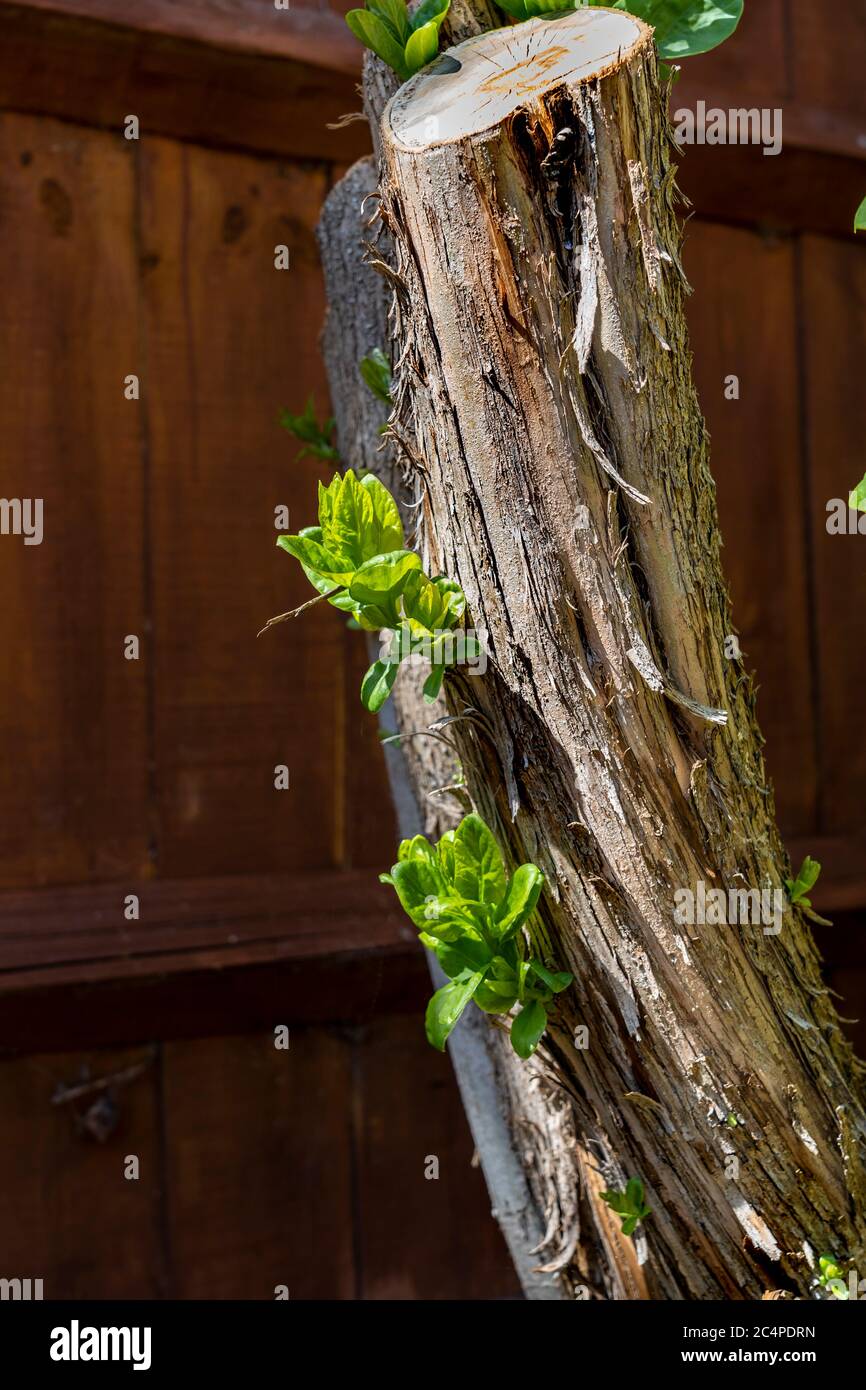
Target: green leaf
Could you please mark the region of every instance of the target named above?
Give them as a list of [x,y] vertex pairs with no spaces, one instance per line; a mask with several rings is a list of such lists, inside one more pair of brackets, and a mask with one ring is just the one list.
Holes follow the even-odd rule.
[[372,604],[387,613],[393,611],[394,624],[399,621],[394,607],[409,574],[420,567],[420,558],[415,551],[401,550],[386,554],[380,554],[363,563],[352,577],[348,587],[351,599],[363,604]]
[[356,37],[392,68],[404,82],[409,76],[405,63],[403,46],[394,36],[388,24],[377,16],[364,9],[356,9],[348,12],[345,17],[347,24]]
[[866,231],[866,197],[864,197],[855,214],[854,221],[854,232]]
[[825,1254],[819,1257],[819,1267],[822,1282],[832,1278],[841,1277],[842,1271],[836,1259],[833,1255]]
[[629,1210],[628,1204],[625,1192],[619,1192],[615,1190],[608,1190],[600,1194],[602,1200],[615,1212],[620,1215],[626,1214]]
[[497,914],[496,933],[501,940],[506,940],[517,933],[536,906],[544,879],[543,873],[533,864],[524,864],[517,869],[511,879]]
[[514,18],[521,21],[530,17],[525,4],[523,0],[496,0],[498,7],[503,10]]
[[[860,483],[850,492],[848,502],[849,508],[866,512],[866,473]],[[864,200],[864,206],[866,206],[866,200]],[[863,229],[866,230],[866,224]]]
[[429,1002],[425,1016],[426,1034],[429,1042],[440,1051],[444,1050],[446,1041],[483,978],[483,972],[467,972],[436,992]]
[[457,978],[463,971],[483,972],[489,967],[491,960],[491,952],[485,943],[467,933],[450,942],[444,942],[432,937],[424,941],[434,952],[444,973],[452,979]]
[[820,874],[821,868],[820,863],[806,855],[795,880],[785,879],[786,885],[792,903],[802,902],[807,907],[811,906],[806,895],[816,882]]
[[361,684],[361,701],[365,708],[375,714],[387,700],[393,688],[399,668],[398,664],[376,661],[367,671]]
[[362,379],[377,398],[387,404],[391,405],[391,392],[392,380],[390,363],[380,348],[374,348],[369,354],[361,359],[359,369]]
[[449,10],[451,0],[423,0],[410,18],[410,26],[413,31],[418,30],[429,22],[434,20],[441,24]]
[[418,913],[418,924],[425,925],[424,909],[431,898],[437,898],[442,892],[442,883],[436,865],[419,858],[402,860],[392,867],[390,880],[395,888],[401,905],[414,922]]
[[419,570],[406,585],[403,595],[403,614],[413,635],[428,637],[452,629],[465,610],[465,598],[462,590],[458,584],[441,576],[431,579]]
[[493,989],[489,981],[484,981],[477,989],[474,996],[474,1003],[485,1012],[491,1014],[508,1014],[517,1000],[516,985],[510,993],[504,991],[500,988]]
[[[333,553],[351,557],[357,567],[377,553],[375,547],[375,518],[371,493],[356,477],[353,470],[348,469],[335,489],[333,483],[320,500],[320,523],[325,547]],[[325,511],[321,511],[321,503],[326,497],[327,503]]]
[[308,400],[303,414],[295,415],[286,409],[280,413],[279,422],[284,429],[304,444],[297,457],[302,458],[311,453],[322,460],[338,461],[338,451],[329,440],[335,425],[334,417],[328,417],[321,426],[317,421],[313,395]]
[[626,1188],[626,1198],[629,1205],[629,1210],[634,1213],[639,1212],[643,1207],[644,1189],[642,1181],[638,1178],[634,1177],[628,1180]]
[[437,845],[437,855],[440,871],[446,883],[453,888],[455,880],[455,864],[454,841],[456,832],[452,830],[445,833],[440,839]]
[[627,0],[626,4],[621,1],[614,7],[624,9],[654,27],[656,47],[660,56],[666,59],[678,59],[707,52],[725,41],[735,31],[743,12],[743,0]]
[[644,1202],[644,1186],[639,1178],[634,1177],[629,1179],[624,1193],[613,1190],[602,1192],[601,1197],[617,1214],[624,1218],[621,1230],[624,1235],[632,1235],[639,1222],[649,1216],[651,1212]]
[[563,991],[573,982],[573,976],[568,972],[550,972],[539,960],[533,959],[529,961],[529,968],[546,986],[555,995]]
[[389,28],[397,41],[401,44],[405,44],[411,31],[407,7],[405,0],[366,0],[367,9],[381,19]]
[[368,474],[362,481],[361,485],[369,496],[373,512],[373,520],[372,529],[365,538],[366,544],[371,548],[365,552],[366,559],[375,554],[385,554],[404,548],[404,534],[402,522],[397,504],[388,489],[372,474]]
[[477,924],[468,905],[451,893],[443,881],[437,862],[429,862],[422,859],[409,859],[394,865],[388,880],[396,890],[403,909],[420,931],[439,941],[453,942],[467,935],[480,939]]
[[419,861],[429,866],[438,874],[437,858],[435,848],[423,835],[419,834],[412,838],[401,841],[398,850],[398,862],[408,862]]
[[405,48],[405,55],[406,65],[410,73],[414,74],[435,58],[438,52],[439,32],[439,25],[437,21],[430,21],[414,31],[409,38]]
[[461,897],[477,902],[497,905],[505,894],[506,882],[502,856],[496,841],[489,828],[479,816],[471,814],[463,818],[455,833],[453,842],[454,888]]
[[440,692],[446,668],[442,665],[433,665],[423,687],[423,695],[426,702],[431,703],[435,701]]
[[511,1040],[515,1053],[525,1060],[533,1054],[547,1025],[547,1014],[543,1005],[537,1001],[532,1001],[524,1006],[514,1020],[511,1029]]
[[324,581],[329,581],[323,588],[317,582],[316,586],[323,593],[336,585],[344,586],[350,582],[354,576],[354,568],[347,567],[349,563],[344,557],[332,555],[310,532],[321,535],[320,528],[308,528],[308,530],[297,535],[283,535],[278,538],[277,545],[299,560],[305,568],[315,572]]

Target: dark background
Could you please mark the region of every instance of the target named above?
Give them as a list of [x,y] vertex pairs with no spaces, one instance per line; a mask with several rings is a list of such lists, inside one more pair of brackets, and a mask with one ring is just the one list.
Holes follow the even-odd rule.
[[[423,1039],[426,964],[375,875],[393,859],[395,832],[375,725],[358,703],[364,644],[324,605],[256,641],[263,620],[308,596],[302,575],[274,545],[274,507],[289,505],[294,529],[311,521],[320,471],[276,425],[280,407],[327,401],[317,341],[324,303],[313,230],[326,191],[367,144],[365,125],[327,126],[356,109],[360,50],[331,9],[294,2],[288,14],[266,0],[0,0],[0,493],[45,499],[45,540],[39,548],[0,536],[0,1276],[44,1278],[46,1297],[269,1298],[284,1283],[293,1298],[500,1297],[517,1289],[493,1220],[449,1065]],[[866,186],[866,4],[749,0],[739,34],[714,55],[690,61],[671,105],[782,107],[785,149],[774,159],[755,148],[697,147],[685,152],[680,182],[695,204],[685,243],[695,372],[711,433],[729,580],[742,646],[760,681],[759,707],[784,835],[796,863],[808,851],[825,864],[814,902],[837,922],[819,935],[844,1016],[866,1015],[866,740],[863,736],[866,537],[826,535],[826,501],[846,495],[866,470],[866,248],[849,231]],[[274,270],[275,244],[290,246],[291,271]],[[274,791],[274,765],[289,766],[291,789]],[[127,374],[140,375],[141,400],[123,398]],[[125,635],[140,636],[140,660],[124,660]],[[274,1049],[276,1025],[290,1025],[290,1050]],[[124,920],[124,898],[139,895],[140,920]],[[139,116],[140,139],[122,138],[126,115]],[[440,1180],[424,1180],[426,1156],[439,1156]],[[727,375],[739,376],[740,400],[724,400]],[[139,1181],[124,1179],[124,1159],[139,1157]],[[866,1027],[850,1024],[863,1055]]]

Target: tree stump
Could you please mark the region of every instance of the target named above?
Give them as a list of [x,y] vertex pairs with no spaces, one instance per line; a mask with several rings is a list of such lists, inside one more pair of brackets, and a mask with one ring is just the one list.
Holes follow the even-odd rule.
[[[488,632],[489,667],[482,678],[457,669],[445,682],[451,725],[474,803],[516,861],[535,860],[548,875],[533,941],[550,966],[574,972],[535,1067],[510,1067],[503,1088],[512,1117],[521,1113],[521,1088],[539,1093],[556,1123],[516,1136],[547,1224],[544,1244],[565,1288],[607,1297],[754,1298],[777,1286],[808,1295],[820,1253],[862,1260],[866,1234],[861,1073],[840,1030],[805,916],[784,894],[789,867],[776,828],[750,680],[741,666],[719,560],[719,534],[705,430],[691,379],[671,142],[650,29],[625,12],[586,8],[553,20],[534,20],[474,37],[443,54],[396,93],[381,118],[380,215],[394,246],[392,327],[398,390],[390,426],[408,480],[421,498],[424,564],[462,584],[474,628]],[[705,892],[746,913],[762,891],[780,908],[780,920],[687,921],[676,904]],[[599,1193],[640,1176],[652,1214],[629,1240]]]

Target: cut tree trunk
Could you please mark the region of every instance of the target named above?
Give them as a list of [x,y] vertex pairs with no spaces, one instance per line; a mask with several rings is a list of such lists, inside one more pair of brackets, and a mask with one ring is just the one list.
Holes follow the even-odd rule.
[[[668,1298],[755,1298],[779,1288],[810,1296],[820,1253],[862,1261],[866,1236],[862,1071],[842,1034],[805,916],[782,895],[781,931],[768,918],[718,926],[677,920],[682,891],[783,890],[789,866],[777,832],[750,682],[739,659],[720,564],[714,487],[690,369],[671,145],[650,30],[622,11],[583,9],[553,21],[532,21],[467,39],[402,87],[379,119],[379,264],[389,291],[397,388],[385,472],[399,472],[428,572],[444,572],[463,585],[473,628],[488,633],[488,670],[479,677],[458,668],[446,679],[447,735],[461,761],[470,798],[515,862],[533,859],[548,876],[532,939],[549,964],[575,974],[532,1065],[515,1061],[503,1033],[485,1019],[494,1074],[486,1095],[505,1121],[491,1140],[524,1174],[524,1229],[506,1231],[530,1294]],[[345,462],[370,458],[340,401],[355,365],[331,338],[328,360]],[[599,1192],[641,1177],[652,1214],[629,1240]],[[357,197],[337,187],[325,215],[326,261],[331,228],[340,266],[352,266]],[[416,808],[425,806],[425,756],[409,764]],[[403,732],[417,727],[417,699],[401,704],[396,705]],[[378,120],[377,90],[368,66],[367,113]],[[327,283],[332,306],[342,287],[333,265]],[[543,1225],[540,1253],[530,1258],[527,1241]],[[535,1260],[546,1280],[526,1280]],[[489,1181],[495,1155],[481,1153]]]
[[[476,1011],[465,1017],[448,1047],[492,1203],[523,1289],[534,1301],[566,1298],[566,1285],[555,1269],[546,1269],[538,1253],[549,1248],[546,1239],[573,1232],[574,1222],[561,1219],[569,1204],[575,1206],[579,1181],[571,1133],[558,1132],[571,1124],[570,1105],[560,1094],[548,1094],[543,1084],[526,1085],[530,1074],[540,1083],[537,1063],[519,1064],[503,1031],[488,1028],[486,1018]],[[388,341],[389,281],[361,257],[375,217],[376,166],[371,158],[358,161],[328,196],[319,225],[319,239],[329,304],[322,340],[341,457],[357,468],[374,472],[399,501],[408,537],[415,531],[419,499],[410,478],[404,478],[391,443],[379,433],[386,413],[363,383],[357,367],[362,357]],[[449,714],[442,696],[431,706],[422,699],[424,671],[407,665],[379,719],[384,733],[395,737],[383,746],[401,838],[423,833],[434,839],[458,823],[462,807],[444,793],[455,783],[459,763],[445,731],[435,727]],[[542,1164],[527,1169],[525,1136],[543,1135]],[[435,988],[444,983],[434,958],[427,954]],[[380,229],[376,258],[388,253]],[[566,1261],[574,1250],[572,1239],[559,1259]]]

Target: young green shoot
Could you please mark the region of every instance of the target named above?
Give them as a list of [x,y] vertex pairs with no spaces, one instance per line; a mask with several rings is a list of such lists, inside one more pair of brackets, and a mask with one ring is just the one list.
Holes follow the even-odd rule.
[[512,1019],[510,1037],[515,1052],[524,1060],[533,1054],[546,1028],[551,1000],[573,982],[570,973],[552,971],[537,957],[528,952],[524,929],[536,906],[543,883],[543,872],[531,862],[522,865],[508,878],[500,848],[486,823],[473,813],[433,845],[422,834],[399,844],[398,861],[380,880],[394,887],[404,910],[418,930],[421,942],[433,952],[449,982],[432,996],[426,1012],[426,1031],[429,1042],[440,1051],[470,1001],[488,1014],[507,1015],[519,1004],[519,1012]]
[[361,42],[394,70],[403,83],[436,57],[439,49],[439,31],[450,5],[450,0],[424,0],[410,16],[405,0],[365,0],[365,7],[351,10],[345,16],[347,25]]
[[335,420],[330,416],[320,425],[316,416],[314,398],[310,396],[304,411],[301,415],[295,415],[286,409],[281,412],[279,419],[281,426],[304,445],[296,457],[301,460],[309,453],[322,460],[333,462],[339,461],[338,451],[332,442]]
[[424,696],[430,703],[438,696],[446,670],[459,659],[476,660],[481,646],[472,635],[454,632],[465,611],[465,599],[460,586],[443,576],[429,577],[422,570],[419,554],[406,548],[403,527],[397,505],[388,489],[370,473],[359,480],[351,468],[327,485],[319,484],[319,525],[277,538],[277,545],[296,558],[319,596],[347,615],[357,627],[370,632],[386,630],[391,634],[382,657],[371,665],[362,681],[361,698],[366,709],[376,713],[391,694],[402,661],[420,655],[430,661],[430,671],[424,686]]
[[623,1191],[609,1190],[602,1193],[600,1198],[622,1219],[621,1234],[632,1236],[638,1224],[649,1216],[652,1212],[644,1203],[644,1185],[638,1177],[632,1177]]

